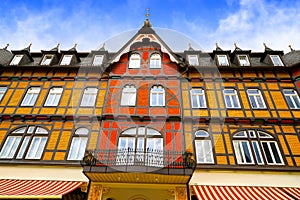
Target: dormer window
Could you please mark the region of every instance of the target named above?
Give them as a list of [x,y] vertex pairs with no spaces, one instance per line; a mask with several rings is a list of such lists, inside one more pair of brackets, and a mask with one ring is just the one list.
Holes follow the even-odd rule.
[[226,55],[217,55],[218,63],[219,66],[229,66],[229,63]]
[[160,54],[156,53],[154,54],[152,54],[150,58],[150,68],[161,68],[161,58]]
[[129,68],[140,68],[141,60],[141,56],[139,54],[135,53],[130,56],[129,64]]
[[188,60],[190,65],[193,66],[198,66],[199,64],[198,60],[198,56],[196,55],[188,55]]
[[247,55],[238,55],[238,58],[240,66],[250,66],[250,63]]
[[270,57],[272,61],[274,66],[284,66],[280,57],[278,56],[280,55],[270,55]]
[[23,55],[15,55],[10,63],[10,65],[18,65],[23,57]]
[[103,60],[104,56],[102,55],[95,55],[93,60],[93,64],[94,66],[98,66],[102,64],[103,62]]
[[62,60],[61,61],[60,65],[70,65],[71,63],[71,62],[73,55],[64,55]]
[[54,56],[55,55],[44,55],[44,56],[40,64],[43,65],[50,65],[51,62]]

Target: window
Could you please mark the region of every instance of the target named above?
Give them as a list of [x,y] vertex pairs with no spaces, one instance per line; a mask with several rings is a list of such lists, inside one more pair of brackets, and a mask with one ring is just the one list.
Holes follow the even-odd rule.
[[86,88],[84,91],[80,106],[86,106],[84,107],[93,106],[95,105],[95,103],[98,89],[96,88]]
[[150,95],[150,106],[164,106],[165,104],[165,91],[163,87],[161,86],[154,86],[151,88]]
[[206,103],[204,90],[202,89],[191,89],[190,92],[191,98],[192,108],[206,108]]
[[60,65],[70,65],[71,63],[71,62],[73,55],[64,55],[62,60],[61,61]]
[[35,103],[37,99],[40,92],[40,88],[38,87],[32,87],[28,89],[26,94],[21,104],[21,106],[34,106]]
[[221,66],[229,66],[228,60],[226,55],[217,55],[218,60],[218,64]]
[[274,138],[269,134],[261,131],[255,130],[246,130],[236,133],[233,137],[233,144],[235,152],[236,157],[238,164],[249,164],[266,165],[264,164],[271,165],[280,165],[284,164],[278,145]]
[[209,135],[206,131],[202,130],[199,130],[195,132],[195,146],[197,163],[214,163],[212,147],[211,140],[209,137]]
[[270,57],[272,61],[274,66],[284,66],[282,62],[282,61],[278,55],[270,55]]
[[150,60],[150,68],[161,68],[161,58],[160,54],[156,53],[155,53],[151,55]]
[[189,64],[193,66],[198,66],[199,64],[198,60],[198,56],[196,55],[188,55]]
[[7,87],[0,87],[0,100],[1,102],[7,90]]
[[15,55],[10,63],[10,65],[18,65],[23,57],[23,55]]
[[296,91],[292,89],[284,89],[283,92],[285,98],[287,102],[289,107],[292,109],[300,109],[300,100],[298,95]]
[[44,56],[41,62],[41,65],[50,65],[51,62],[54,56],[55,55],[44,55]]
[[126,130],[120,135],[118,143],[117,165],[133,165],[139,163],[145,163],[146,166],[161,167],[163,166],[163,138],[161,134],[157,130],[150,128],[142,127],[137,128],[131,128]]
[[63,90],[63,88],[51,88],[47,97],[45,104],[45,106],[57,106],[61,97]]
[[240,66],[250,66],[250,63],[247,55],[238,55],[238,59],[239,59]]
[[224,89],[223,92],[225,103],[226,104],[226,108],[240,108],[240,105],[237,93],[238,92],[234,89]]
[[[48,137],[48,131],[45,129],[41,127],[31,126],[27,126],[29,127],[24,127],[17,129],[9,134],[1,150],[0,154],[0,158],[9,159],[15,158],[18,159],[23,159],[25,155],[25,159],[40,159],[43,153]],[[27,147],[28,149],[27,153],[26,151]]]
[[84,156],[88,139],[88,129],[84,128],[79,128],[75,131],[71,144],[70,149],[67,160],[81,160]]
[[103,60],[104,56],[102,55],[95,55],[93,60],[93,64],[94,66],[98,66],[102,64],[103,62]]
[[252,108],[255,109],[261,109],[266,108],[265,102],[264,101],[260,90],[258,89],[248,89],[247,92],[249,100],[250,103]]
[[127,85],[123,88],[122,92],[121,101],[121,105],[124,106],[134,106],[136,103],[136,90],[135,86],[131,85]]
[[129,64],[129,68],[140,68],[141,60],[141,58],[139,54],[135,53],[130,56]]

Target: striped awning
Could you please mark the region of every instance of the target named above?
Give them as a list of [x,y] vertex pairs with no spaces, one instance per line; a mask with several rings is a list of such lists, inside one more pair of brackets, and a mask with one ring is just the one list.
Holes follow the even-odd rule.
[[57,199],[62,198],[62,196],[69,193],[82,185],[85,182],[63,181],[59,181],[37,180],[20,180],[4,179],[0,179],[0,199],[6,198],[14,199],[23,198],[21,199],[28,198],[50,198]]
[[272,200],[276,199],[277,200],[294,200],[300,198],[300,192],[299,188],[289,188],[267,187],[260,187],[238,186],[204,186],[192,186],[195,193],[198,199],[199,200],[212,200],[210,199],[219,200]]

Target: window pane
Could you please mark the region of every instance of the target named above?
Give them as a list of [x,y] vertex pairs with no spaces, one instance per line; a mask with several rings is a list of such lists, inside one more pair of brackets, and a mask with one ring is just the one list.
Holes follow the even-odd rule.
[[21,104],[23,106],[33,106],[35,103],[39,94],[40,90],[40,88],[38,87],[32,87],[28,89],[24,98]]
[[189,60],[189,64],[193,66],[198,66],[199,64],[198,60],[198,56],[196,55],[188,55]]
[[283,64],[279,56],[277,55],[272,55],[270,56],[274,66],[283,66]]
[[22,159],[25,151],[28,145],[30,137],[28,136],[24,138],[22,145],[20,149],[16,158],[18,159]]
[[133,86],[128,86],[128,85],[124,87],[122,91],[121,101],[121,105],[126,106],[134,106],[136,102],[136,88]]
[[6,92],[7,88],[5,87],[0,87],[0,101],[3,99],[4,95]]
[[15,154],[17,148],[18,148],[21,138],[21,137],[17,136],[19,137],[13,136],[8,136],[3,146],[0,154],[0,158],[13,158],[13,157]]
[[271,153],[268,147],[268,143],[266,142],[262,142],[263,149],[268,163],[273,163],[273,162],[272,158]]
[[151,54],[150,63],[150,68],[161,68],[161,58],[159,54],[153,54],[152,56]]
[[13,59],[10,64],[11,65],[18,65],[23,57],[23,55],[15,55]]
[[228,62],[227,57],[226,55],[218,55],[217,58],[218,56],[218,61],[219,65],[224,66],[228,66]]
[[252,142],[252,143],[254,150],[256,158],[258,164],[263,164],[263,162],[260,151],[258,145],[258,143],[259,142],[256,141]]
[[129,64],[129,68],[140,68],[140,55],[138,54],[132,54],[130,57]]
[[247,55],[240,55],[238,56],[239,60],[241,66],[249,66],[250,65]]
[[94,57],[93,64],[94,66],[101,65],[103,61],[103,55],[95,55]]
[[60,100],[63,89],[61,88],[52,88],[49,93],[47,99],[45,103],[45,106],[57,106],[59,101]]
[[249,143],[247,142],[241,142],[241,143],[243,150],[245,158],[246,163],[252,163],[252,158],[249,147]]
[[279,154],[278,149],[275,142],[271,142],[269,143],[271,148],[271,149],[273,153],[273,155],[275,159],[275,163],[280,164],[278,163],[282,163],[281,158]]
[[41,65],[50,65],[51,61],[52,61],[53,55],[45,55],[43,58],[42,63],[41,61]]
[[95,104],[97,92],[98,90],[95,88],[86,88],[84,91],[84,92],[80,106],[94,106]]
[[72,55],[64,55],[62,60],[60,64],[61,65],[70,65],[72,57]]

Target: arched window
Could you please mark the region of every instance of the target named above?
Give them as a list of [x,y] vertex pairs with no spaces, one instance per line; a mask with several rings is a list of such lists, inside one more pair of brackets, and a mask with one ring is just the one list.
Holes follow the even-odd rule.
[[131,55],[129,61],[129,68],[140,68],[141,62],[141,56],[139,54],[135,53]]
[[161,68],[161,58],[160,54],[156,53],[155,53],[151,55],[150,60],[150,68]]
[[78,128],[75,132],[73,136],[72,142],[70,148],[70,150],[68,156],[68,160],[81,160],[84,156],[88,139],[88,132],[89,132],[87,128]]
[[139,163],[144,163],[148,166],[163,166],[163,138],[161,134],[156,130],[151,128],[141,127],[138,128],[131,128],[126,130],[120,135],[118,143],[118,147],[117,164],[120,165],[131,165]]
[[283,160],[277,143],[275,139],[269,134],[261,131],[255,130],[244,130],[233,135],[233,144],[235,152],[236,157],[238,164],[252,164],[265,165],[263,164],[270,165],[284,165]]
[[161,86],[154,86],[151,88],[150,95],[150,106],[165,106],[165,89]]
[[0,154],[0,158],[7,159],[24,159],[24,155],[26,160],[27,159],[40,159],[43,153],[46,143],[48,139],[48,131],[45,129],[41,127],[37,126],[25,126],[27,127],[22,127],[15,130],[10,133],[6,139],[5,142],[2,147]]
[[212,149],[212,145],[210,136],[207,131],[201,130],[199,130],[195,132],[195,146],[197,163],[201,163],[199,164],[206,163],[214,163],[213,153]]
[[136,90],[135,86],[131,85],[127,85],[123,88],[122,92],[121,101],[121,105],[124,106],[134,106],[136,102]]

